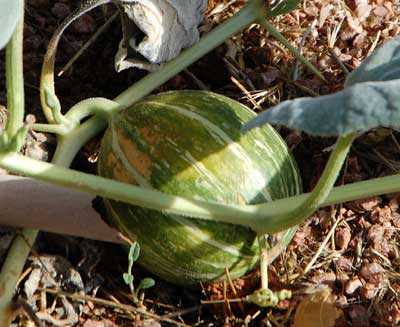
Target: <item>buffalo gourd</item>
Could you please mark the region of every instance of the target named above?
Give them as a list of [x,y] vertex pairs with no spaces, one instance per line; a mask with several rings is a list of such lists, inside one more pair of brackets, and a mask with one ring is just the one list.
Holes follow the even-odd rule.
[[[101,176],[183,197],[230,204],[256,204],[301,193],[301,183],[296,164],[283,140],[271,126],[264,126],[243,134],[241,130],[243,124],[254,117],[255,113],[238,102],[218,94],[202,91],[177,91],[150,96],[113,116],[103,139],[99,156],[98,171]],[[255,233],[244,226],[190,218],[142,208],[116,201],[104,199],[109,222],[129,237],[138,241],[142,249],[139,261],[149,271],[168,281],[185,285],[225,278],[227,268],[232,278],[238,278],[254,267],[258,261],[258,241]],[[278,234],[269,252],[271,262],[290,241],[296,228],[292,228]]]

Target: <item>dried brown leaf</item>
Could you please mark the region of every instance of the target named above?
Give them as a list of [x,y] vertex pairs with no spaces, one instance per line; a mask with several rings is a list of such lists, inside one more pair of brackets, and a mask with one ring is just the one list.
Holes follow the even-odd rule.
[[335,306],[335,297],[331,295],[331,288],[326,288],[321,291],[317,293],[308,296],[302,300],[297,309],[292,327],[333,327],[335,323],[338,318],[343,312]]

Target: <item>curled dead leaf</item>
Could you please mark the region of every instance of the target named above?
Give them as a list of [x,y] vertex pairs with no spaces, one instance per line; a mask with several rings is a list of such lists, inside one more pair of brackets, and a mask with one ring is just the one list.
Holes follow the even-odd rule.
[[291,327],[333,327],[336,321],[342,314],[342,310],[336,307],[335,302],[335,296],[331,295],[331,289],[328,287],[317,293],[308,296],[304,298],[298,307],[295,315],[294,322]]

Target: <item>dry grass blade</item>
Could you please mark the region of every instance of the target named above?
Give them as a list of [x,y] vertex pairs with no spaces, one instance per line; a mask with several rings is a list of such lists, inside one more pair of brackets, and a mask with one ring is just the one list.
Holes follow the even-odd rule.
[[117,303],[104,299],[99,298],[86,295],[75,294],[66,292],[48,289],[39,289],[42,291],[52,294],[60,296],[64,296],[74,301],[90,301],[106,307],[115,308],[129,312],[141,315],[146,317],[151,318],[157,321],[162,321],[174,324],[178,326],[185,327],[190,327],[190,325],[177,321],[171,319],[167,317],[158,315],[139,308],[134,307],[130,305]]

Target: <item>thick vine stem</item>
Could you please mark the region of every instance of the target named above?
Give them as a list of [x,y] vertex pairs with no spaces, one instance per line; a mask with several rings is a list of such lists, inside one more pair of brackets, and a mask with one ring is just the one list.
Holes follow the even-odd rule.
[[[8,114],[6,130],[9,139],[12,139],[23,125],[24,111],[24,91],[23,68],[23,33],[24,17],[22,15],[8,44],[6,50],[6,77],[7,99]],[[24,0],[13,0],[16,1],[20,1],[21,11],[22,13],[24,9]]]
[[339,137],[332,152],[320,179],[314,189],[302,204],[292,211],[284,215],[278,217],[280,226],[289,228],[302,222],[314,213],[318,209],[328,196],[331,191],[338,176],[355,137],[355,133],[340,137]]
[[[287,224],[287,227],[291,227],[302,222],[315,212],[320,207],[324,200],[328,197],[339,174],[351,145],[355,135],[351,133],[351,135],[340,137],[337,142],[323,173],[311,194],[294,210],[280,217],[280,224]],[[267,292],[267,299],[271,293],[268,287],[268,252],[267,235],[259,235],[258,238],[259,242],[260,260],[261,288],[261,294],[263,290]]]
[[26,261],[27,256],[28,256],[39,231],[36,230],[28,229],[24,229],[17,233],[15,238],[12,243],[12,244],[8,251],[6,259],[3,264],[0,276],[0,288],[2,291],[0,294],[0,326],[10,326],[14,314],[12,310],[12,301],[14,294],[16,285]]
[[[29,125],[32,129],[39,132],[52,133],[62,136],[76,133],[76,130],[80,130],[80,124],[83,119],[93,115],[101,119],[93,119],[96,121],[104,120],[106,122],[111,118],[113,114],[121,108],[120,104],[105,98],[97,97],[95,98],[89,98],[79,102],[72,107],[70,109],[64,117],[64,120],[68,123],[48,124],[35,124]],[[99,123],[100,130],[105,128],[107,124]],[[97,128],[96,133],[100,131]]]
[[95,135],[99,133],[107,127],[107,121],[101,117],[95,116],[90,119],[78,127],[66,134],[62,135],[57,138],[57,143],[58,145],[54,154],[53,159],[56,162],[68,162],[70,164],[81,147],[82,147]]
[[94,98],[89,98],[81,101],[76,104],[66,113],[65,118],[72,122],[79,123],[83,119],[89,117],[87,116],[95,115],[102,118],[107,121],[112,117],[115,112],[123,108],[119,103],[108,99],[99,97]]
[[[13,172],[32,177],[44,181],[79,190],[104,197],[148,208],[191,217],[237,224],[250,227],[258,234],[272,234],[286,229],[300,222],[299,216],[292,218],[289,214],[300,207],[313,194],[310,193],[258,205],[227,205],[173,196],[149,189],[145,189],[135,186],[72,170],[28,158],[15,153],[0,154],[0,166]],[[321,197],[317,202],[319,207],[358,199],[380,194],[400,191],[400,175],[394,175],[334,188],[331,193],[324,201]],[[343,161],[348,147],[342,152]],[[289,219],[281,219],[286,215]],[[312,206],[311,211],[317,208]],[[338,153],[337,149],[332,153]]]

